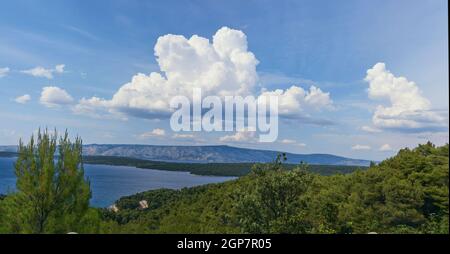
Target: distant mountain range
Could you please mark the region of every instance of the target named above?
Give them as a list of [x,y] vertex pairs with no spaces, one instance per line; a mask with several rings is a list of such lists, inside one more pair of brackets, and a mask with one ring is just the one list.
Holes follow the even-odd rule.
[[[131,145],[97,144],[84,145],[83,151],[83,155],[117,156],[159,161],[180,162],[211,163],[228,163],[251,162],[272,162],[280,152],[274,151],[251,149],[226,146],[168,146],[146,145]],[[299,163],[302,161],[311,164],[367,166],[371,163],[368,160],[354,159],[327,154],[300,154],[286,153],[288,163]],[[0,151],[7,151],[12,152],[16,151],[16,146],[0,146]]]
[[[162,161],[179,162],[205,162],[214,163],[259,162],[270,162],[274,160],[279,152],[273,151],[250,149],[227,146],[165,146],[143,145],[93,145],[84,145],[84,155],[93,155],[116,156]],[[285,153],[288,159],[287,163],[299,163],[302,161],[311,164],[343,165],[368,166],[371,162],[367,160],[353,159],[327,154],[301,154]]]

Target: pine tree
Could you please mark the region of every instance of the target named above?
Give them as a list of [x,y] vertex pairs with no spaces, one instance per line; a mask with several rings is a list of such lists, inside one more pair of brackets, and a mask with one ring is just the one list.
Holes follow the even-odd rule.
[[81,229],[80,223],[88,211],[91,194],[89,181],[85,179],[82,161],[82,140],[76,137],[75,142],[71,142],[66,131],[64,135],[58,139],[57,133],[51,134],[46,130],[42,133],[39,129],[36,140],[32,135],[30,142],[25,146],[20,140],[17,160],[15,164],[15,173],[17,177],[17,192],[10,195],[3,201],[3,223],[7,231],[14,233],[64,233]]

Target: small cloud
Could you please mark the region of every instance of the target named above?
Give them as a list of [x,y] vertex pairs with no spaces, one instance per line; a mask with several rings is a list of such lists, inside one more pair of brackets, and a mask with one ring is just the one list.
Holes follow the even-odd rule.
[[54,69],[47,69],[43,67],[39,66],[28,70],[25,70],[21,71],[22,73],[36,77],[41,77],[49,79],[53,79],[53,74],[55,73],[60,74],[64,73],[65,64],[60,64],[58,65],[56,65]]
[[48,79],[52,79],[53,78],[52,71],[51,69],[46,69],[42,67],[35,67],[35,68],[27,70],[24,70],[21,72],[35,77],[44,77]]
[[52,86],[48,87],[44,87],[42,90],[40,99],[40,103],[47,107],[51,108],[53,107],[57,107],[61,105],[67,105],[72,103],[73,99],[65,90],[58,87]]
[[61,65],[56,65],[54,71],[57,73],[63,73],[64,71],[65,65],[63,64],[59,64]]
[[173,135],[172,138],[179,139],[191,139],[195,137],[193,134],[179,134],[177,133]]
[[382,131],[379,129],[374,127],[368,126],[363,126],[362,125],[361,130],[371,133],[379,133]]
[[0,68],[0,78],[7,76],[8,72],[9,74],[10,69],[7,67],[2,67],[4,68]]
[[392,147],[388,144],[386,144],[382,145],[379,149],[379,151],[385,152],[388,151],[393,151]]
[[280,141],[281,143],[286,144],[294,144],[297,142],[295,140],[289,139],[284,139]]
[[176,142],[186,142],[190,144],[190,145],[195,144],[204,144],[206,141],[206,139],[199,137],[193,134],[184,133],[184,134],[179,133],[175,133],[172,137],[172,139],[176,139],[175,143]]
[[222,137],[221,136],[219,140],[222,142],[250,142],[255,141],[256,132],[254,131],[250,131],[245,129],[243,130],[238,131],[233,135],[227,135]]
[[290,145],[295,145],[301,147],[306,147],[306,144],[304,143],[299,143],[295,140],[289,139],[281,139],[283,140],[279,141],[280,143]]
[[26,104],[31,98],[32,97],[28,94],[23,95],[16,98],[15,99],[14,101],[20,104]]
[[165,136],[165,134],[166,134],[164,129],[157,128],[153,130],[152,131],[143,133],[138,136],[142,138],[158,137]]
[[370,146],[366,145],[360,145],[358,144],[351,147],[352,150],[370,150],[371,148]]

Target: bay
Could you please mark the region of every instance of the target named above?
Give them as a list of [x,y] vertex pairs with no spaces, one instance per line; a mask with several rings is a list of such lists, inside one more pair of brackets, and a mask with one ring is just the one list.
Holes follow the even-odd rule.
[[[163,188],[178,189],[212,183],[218,183],[233,179],[235,177],[202,176],[190,174],[189,172],[169,171],[146,169],[142,169],[124,166],[96,165],[85,164],[85,176],[90,180],[92,192],[91,205],[95,207],[106,207],[112,204],[121,197],[148,190]],[[14,174],[13,164],[16,158],[0,158],[0,194],[6,194],[15,190],[15,186],[16,178]]]

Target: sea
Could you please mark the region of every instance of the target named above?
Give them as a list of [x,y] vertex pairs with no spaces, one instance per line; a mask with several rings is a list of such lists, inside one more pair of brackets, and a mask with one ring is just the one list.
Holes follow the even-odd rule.
[[[121,197],[131,195],[140,192],[161,188],[178,189],[212,183],[218,183],[234,179],[234,177],[204,176],[194,175],[188,172],[156,170],[150,169],[143,169],[132,167],[122,166],[98,165],[84,164],[85,174],[91,185],[92,195],[90,202],[91,206],[98,207],[108,207]],[[6,158],[0,157],[0,194],[7,194],[15,191],[16,178],[14,172],[14,163],[17,158]]]

